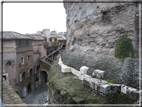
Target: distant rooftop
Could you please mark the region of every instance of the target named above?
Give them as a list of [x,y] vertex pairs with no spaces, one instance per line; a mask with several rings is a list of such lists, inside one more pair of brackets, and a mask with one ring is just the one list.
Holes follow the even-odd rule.
[[0,32],[0,39],[31,39],[31,38],[23,34],[17,33],[19,32],[7,31],[2,31],[4,32]]
[[25,35],[33,39],[34,40],[44,40],[45,38],[46,37],[42,36],[42,34],[27,34],[29,35]]

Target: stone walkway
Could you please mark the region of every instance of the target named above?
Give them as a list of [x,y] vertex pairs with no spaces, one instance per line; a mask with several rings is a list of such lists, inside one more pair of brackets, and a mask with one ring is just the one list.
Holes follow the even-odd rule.
[[23,98],[23,101],[27,104],[45,104],[47,100],[48,93],[48,89],[47,84],[44,85],[38,88],[25,98]]
[[[19,104],[19,107],[27,107],[27,106],[20,97],[14,90],[12,87],[13,86],[11,86],[6,82],[4,78],[3,79],[3,86],[2,87],[3,89],[0,88],[0,92],[2,95],[3,99],[2,100],[5,106],[6,107],[6,106],[15,107],[14,105]],[[1,83],[0,81],[0,85],[1,87]],[[0,78],[1,80],[1,76]]]

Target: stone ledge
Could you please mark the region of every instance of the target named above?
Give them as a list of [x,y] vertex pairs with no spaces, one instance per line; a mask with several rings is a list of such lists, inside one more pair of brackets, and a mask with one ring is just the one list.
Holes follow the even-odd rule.
[[[14,90],[12,87],[13,86],[11,86],[6,82],[4,78],[3,79],[3,90],[0,90],[1,91],[3,91],[3,96],[2,94],[3,98],[3,101],[5,106],[8,106],[8,104],[14,104],[12,105],[17,104],[21,104],[21,106],[28,107],[23,101],[20,97]],[[1,76],[0,78],[1,80]]]
[[[100,80],[95,78],[92,78],[92,77],[88,75],[83,72],[79,72],[82,70],[80,68],[80,71],[79,71],[71,67],[69,67],[63,64],[62,59],[61,61],[61,56],[59,59],[59,64],[62,68],[62,66],[66,66],[66,68],[70,69],[70,73],[71,72],[75,75],[81,80],[83,81],[83,85],[84,83],[85,85],[90,87],[94,90],[98,91],[99,93],[104,95],[118,93],[116,92],[121,93],[127,95],[129,95],[127,96],[137,102],[140,102],[138,101],[139,99],[139,93],[141,92],[136,89],[131,87],[126,86],[123,84],[116,84],[108,83],[108,82],[104,80]],[[85,71],[86,73],[88,69],[86,69]],[[67,71],[63,71],[61,72],[65,72]],[[103,73],[105,72],[104,70]],[[101,71],[100,69],[99,71]]]

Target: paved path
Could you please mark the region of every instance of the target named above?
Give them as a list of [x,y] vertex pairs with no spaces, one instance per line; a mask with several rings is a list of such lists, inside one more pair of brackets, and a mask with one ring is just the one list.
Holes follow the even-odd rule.
[[48,93],[48,88],[46,83],[45,85],[44,85],[40,87],[39,87],[35,90],[29,95],[25,98],[23,98],[23,101],[27,104],[45,104],[45,101],[47,101]]

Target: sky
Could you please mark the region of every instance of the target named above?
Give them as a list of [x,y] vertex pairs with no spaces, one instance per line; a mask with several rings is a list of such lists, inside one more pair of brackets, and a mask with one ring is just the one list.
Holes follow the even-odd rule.
[[66,15],[65,10],[63,4],[64,3],[3,3],[3,31],[13,31],[18,32],[23,34],[28,33],[36,33],[37,31],[41,31],[44,29],[50,29],[50,31],[53,31],[55,28],[55,31],[60,32],[66,32]]

